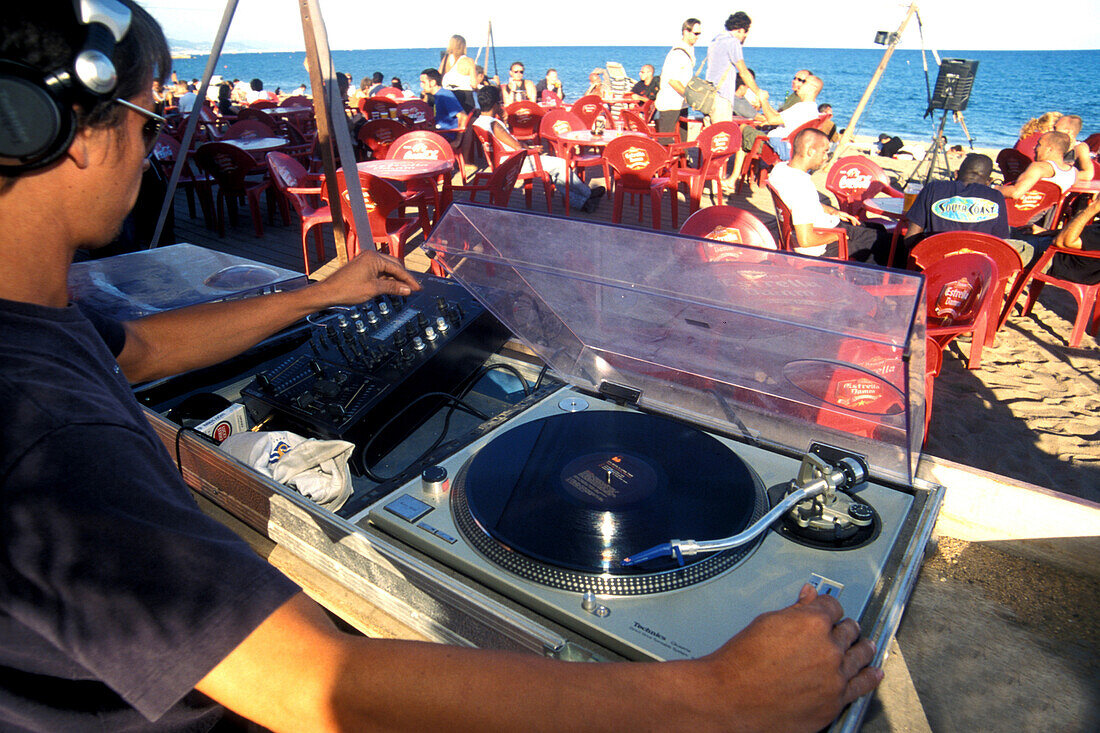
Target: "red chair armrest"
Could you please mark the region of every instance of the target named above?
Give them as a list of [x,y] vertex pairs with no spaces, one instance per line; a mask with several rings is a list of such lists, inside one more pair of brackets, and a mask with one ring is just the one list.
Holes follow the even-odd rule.
[[838,234],[839,259],[848,259],[848,246],[847,233],[845,229],[837,227],[831,228],[824,228],[814,227],[813,231],[816,233],[829,234]]

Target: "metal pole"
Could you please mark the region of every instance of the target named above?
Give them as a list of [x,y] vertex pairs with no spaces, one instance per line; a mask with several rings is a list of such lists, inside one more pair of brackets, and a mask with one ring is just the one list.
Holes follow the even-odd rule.
[[228,31],[239,0],[227,0],[221,23],[209,56],[196,102],[188,118],[184,136],[180,146],[180,153],[176,161],[168,183],[166,195],[161,208],[149,249],[157,248],[169,210],[174,204],[174,193],[190,150],[191,143],[200,118],[200,109],[206,102],[206,95],[209,83],[220,56]]
[[830,159],[830,163],[841,155],[853,137],[856,124],[870,98],[873,91],[885,69],[898,41],[912,16],[917,10],[917,3],[911,3],[906,14],[897,31],[889,40],[884,55],[870,81]]

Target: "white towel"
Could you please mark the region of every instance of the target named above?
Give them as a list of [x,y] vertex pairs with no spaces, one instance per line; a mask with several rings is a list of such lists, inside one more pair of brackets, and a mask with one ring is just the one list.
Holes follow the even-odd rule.
[[221,448],[256,470],[297,491],[330,511],[337,511],[351,494],[353,489],[348,462],[355,445],[347,441],[307,439],[288,431],[271,431],[267,432],[245,432],[232,435],[220,444]]

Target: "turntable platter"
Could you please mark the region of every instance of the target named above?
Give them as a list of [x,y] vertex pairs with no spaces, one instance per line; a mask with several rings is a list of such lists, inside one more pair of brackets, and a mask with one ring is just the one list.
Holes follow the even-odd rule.
[[639,412],[595,411],[549,416],[525,423],[491,440],[458,472],[453,489],[454,508],[460,530],[481,552],[500,565],[527,578],[556,587],[616,594],[657,592],[695,583],[727,570],[752,548],[684,559],[682,565],[671,559],[647,565],[644,570],[621,566],[621,559],[632,551],[677,538],[706,539],[738,534],[767,510],[767,499],[761,481],[743,460],[716,438],[684,424]]

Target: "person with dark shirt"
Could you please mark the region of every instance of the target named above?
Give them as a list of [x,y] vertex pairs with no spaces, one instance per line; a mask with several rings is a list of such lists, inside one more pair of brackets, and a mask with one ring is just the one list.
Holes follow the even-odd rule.
[[[298,290],[165,312],[124,324],[88,315],[68,301],[68,269],[77,250],[111,242],[137,197],[142,168],[163,120],[152,113],[151,79],[162,77],[172,61],[160,26],[133,0],[83,0],[93,17],[125,20],[119,42],[105,52],[119,75],[106,93],[58,89],[58,114],[71,114],[71,126],[56,129],[52,144],[17,164],[3,157],[0,189],[0,391],[6,412],[0,432],[0,730],[210,730],[224,705],[264,728],[275,730],[570,728],[583,710],[583,724],[595,728],[692,728],[820,729],[848,703],[874,689],[882,673],[867,666],[874,650],[836,600],[803,586],[793,606],[761,616],[719,650],[701,659],[666,663],[574,664],[530,655],[352,636],[337,629],[324,611],[228,530],[200,511],[128,385],[222,361],[319,309],[362,302],[380,294],[407,295],[419,285],[394,259],[368,249],[323,281]],[[0,17],[0,59],[46,73],[71,69],[88,33],[69,0],[42,0],[9,7]]]
[[651,100],[655,100],[660,84],[660,77],[655,75],[655,67],[649,64],[645,64],[640,69],[640,80],[634,84],[631,90],[632,99],[639,104],[643,104],[647,101]]
[[936,180],[923,187],[906,214],[910,222],[906,234],[910,247],[926,235],[949,231],[973,231],[1003,238],[1010,236],[1004,195],[989,185],[994,162],[986,155],[971,153],[960,164],[955,180]]
[[538,103],[543,104],[547,104],[552,103],[559,106],[564,100],[564,88],[556,70],[552,68],[547,70],[545,77],[535,84],[535,89]]
[[[1100,223],[1092,221],[1100,214],[1100,198],[1096,198],[1061,230],[1054,236],[1054,244],[1060,247],[1100,253]],[[1047,273],[1056,277],[1078,283],[1089,285],[1100,283],[1100,258],[1076,256],[1072,254],[1058,252],[1052,258]]]

